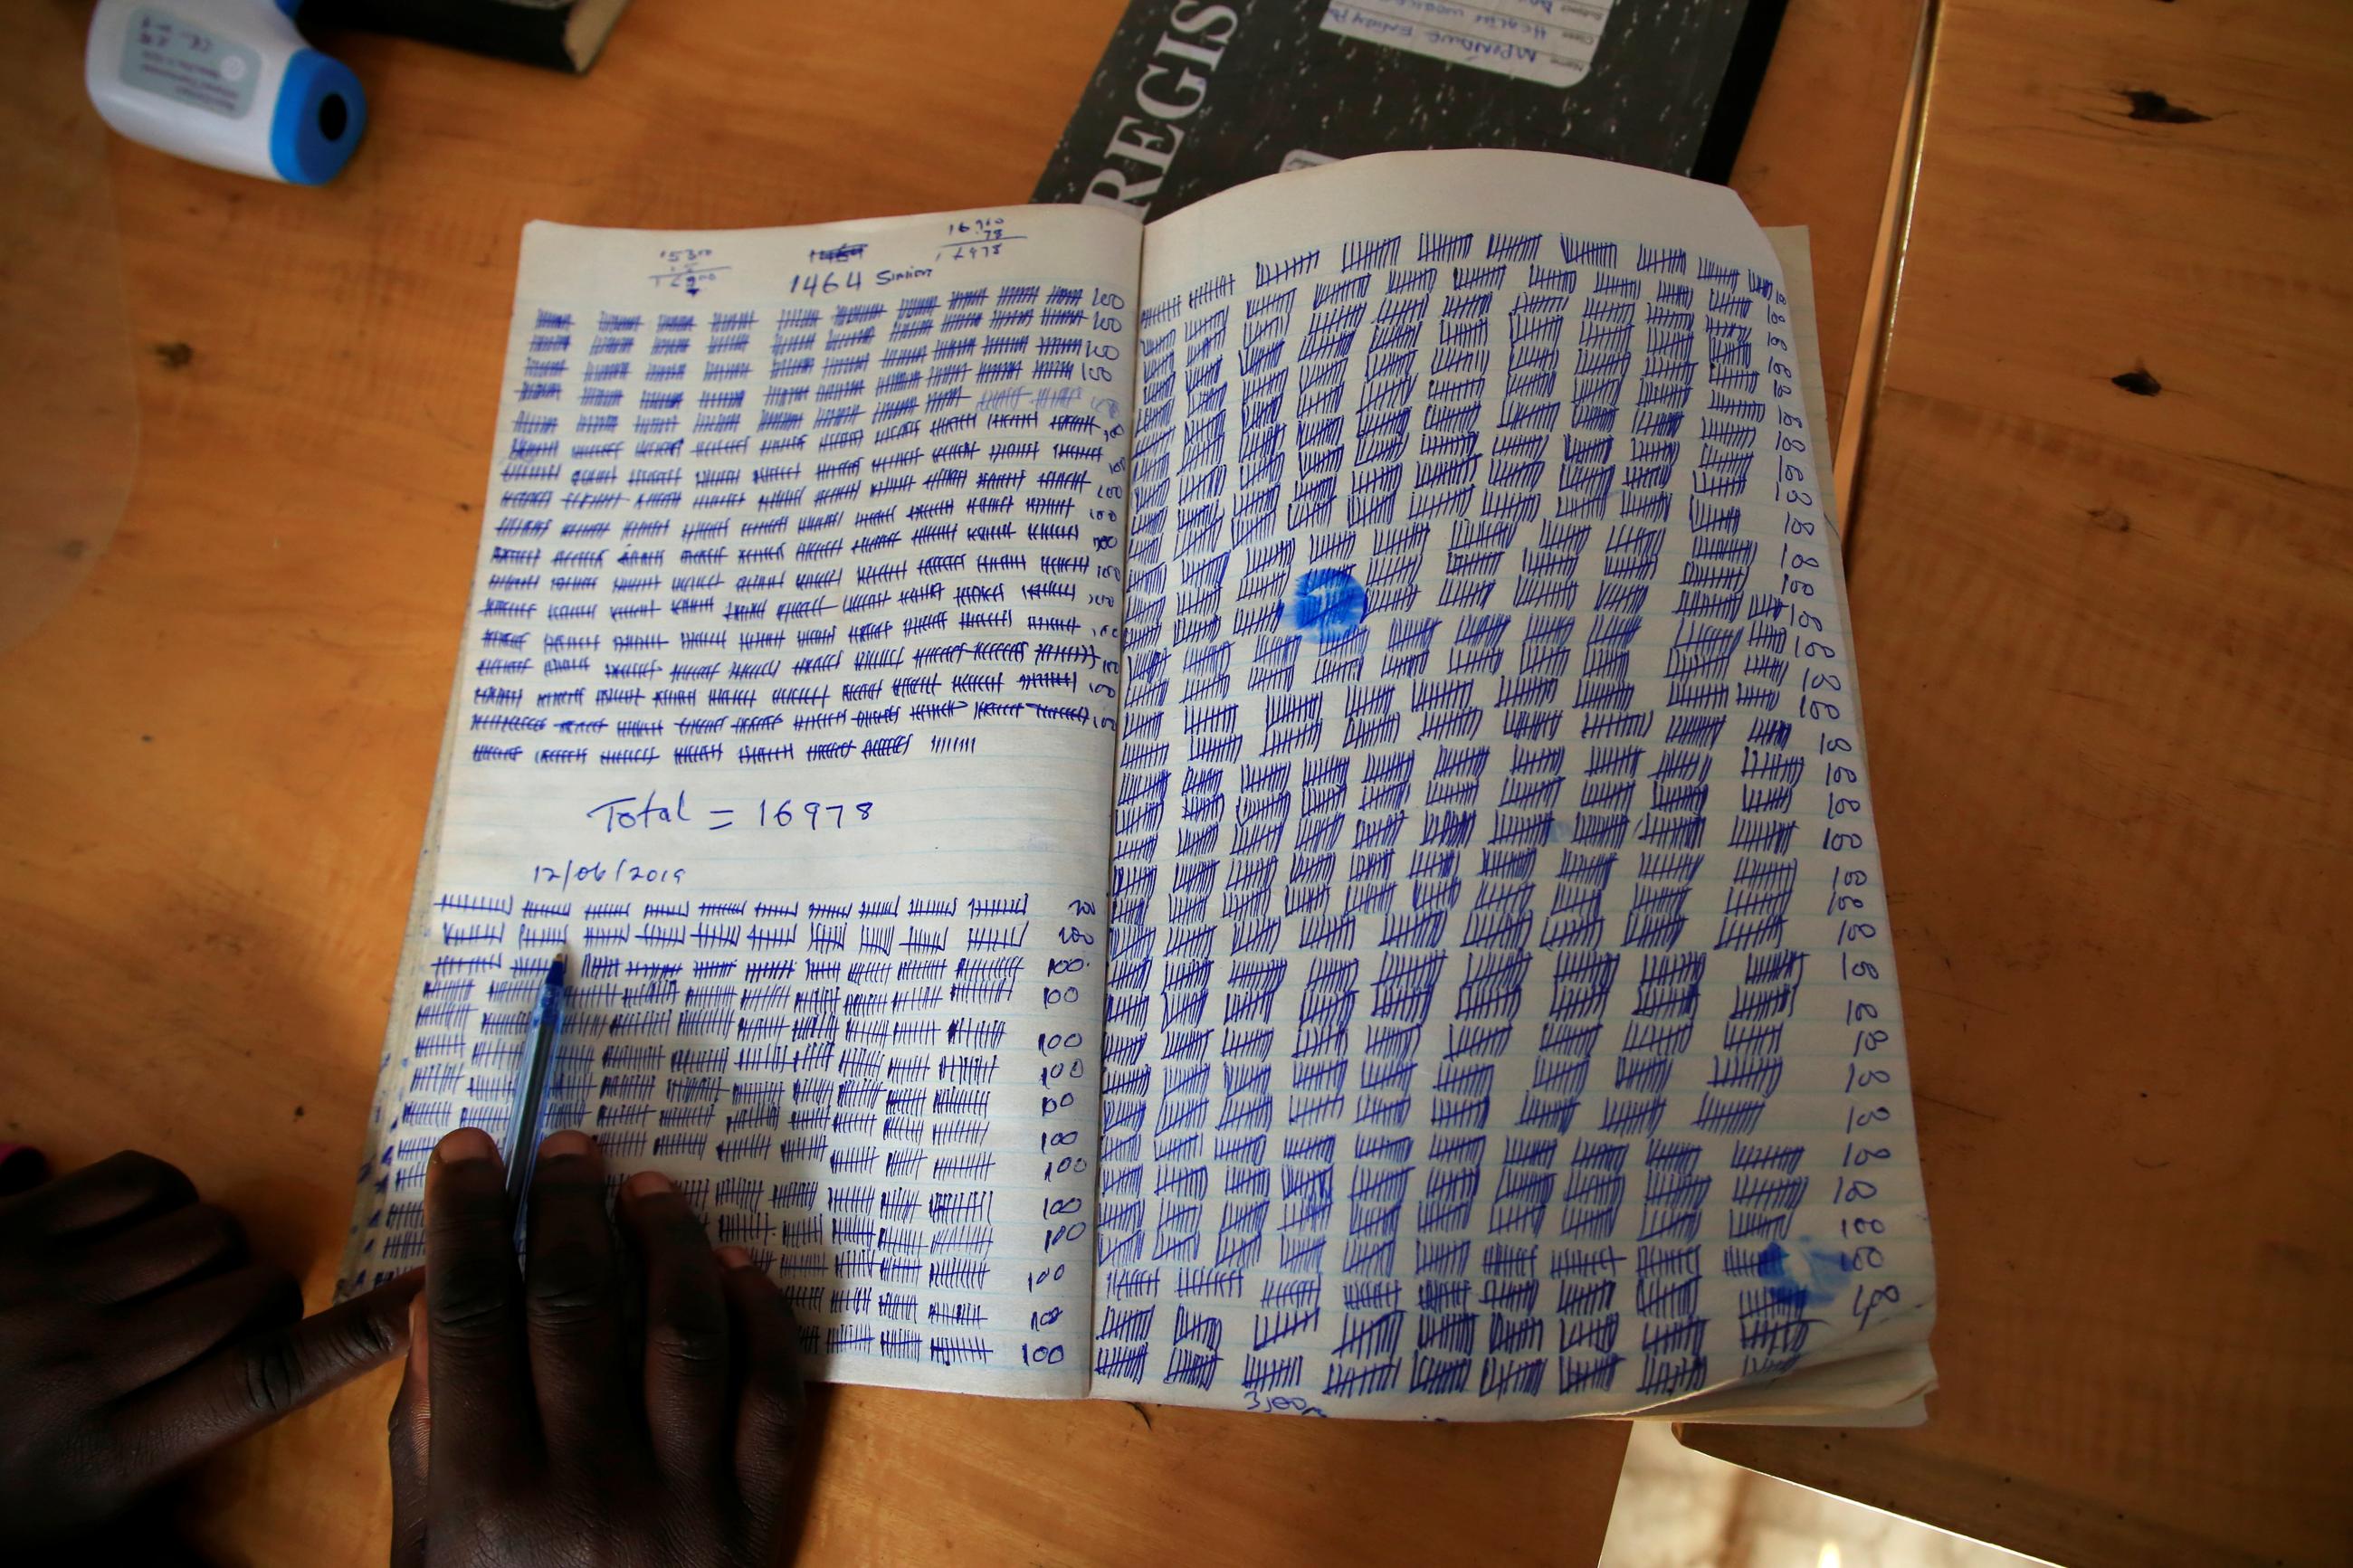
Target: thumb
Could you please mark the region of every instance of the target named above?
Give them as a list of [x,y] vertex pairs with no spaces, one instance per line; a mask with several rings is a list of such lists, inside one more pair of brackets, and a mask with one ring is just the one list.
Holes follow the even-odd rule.
[[422,1270],[412,1270],[380,1288],[291,1324],[233,1342],[127,1400],[121,1415],[132,1430],[174,1432],[183,1456],[194,1458],[245,1437],[394,1357],[407,1342],[409,1304],[423,1284]]

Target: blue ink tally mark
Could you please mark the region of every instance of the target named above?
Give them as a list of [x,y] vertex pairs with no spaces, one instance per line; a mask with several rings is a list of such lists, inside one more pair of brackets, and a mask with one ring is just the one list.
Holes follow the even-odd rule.
[[1292,608],[1293,624],[1307,639],[1320,644],[1343,640],[1356,631],[1362,622],[1368,604],[1365,589],[1346,569],[1317,568],[1303,574],[1296,584]]

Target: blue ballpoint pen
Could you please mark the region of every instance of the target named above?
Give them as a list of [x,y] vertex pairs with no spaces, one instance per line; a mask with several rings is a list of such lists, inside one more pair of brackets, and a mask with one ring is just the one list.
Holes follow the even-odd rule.
[[520,1066],[515,1102],[507,1140],[508,1160],[507,1196],[513,1217],[513,1242],[518,1254],[523,1250],[526,1236],[528,1200],[536,1155],[541,1109],[560,1037],[565,1005],[566,970],[565,960],[560,954],[551,963],[527,1031],[525,1055]]

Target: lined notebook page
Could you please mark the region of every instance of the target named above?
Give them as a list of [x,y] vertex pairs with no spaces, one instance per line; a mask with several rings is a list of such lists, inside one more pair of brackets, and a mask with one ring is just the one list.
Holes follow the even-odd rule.
[[1627,1411],[1924,1339],[1934,1293],[1886,921],[1831,531],[1822,517],[1776,258],[1733,195],[1634,171],[1514,153],[1416,153],[1357,160],[1214,197],[1147,230],[1105,1054],[1094,1394],[1324,1414],[1495,1418]]
[[694,234],[527,228],[480,557],[421,890],[397,992],[345,1285],[356,1289],[422,1260],[422,1172],[435,1140],[461,1122],[503,1133],[537,977],[562,950],[575,979],[546,1123],[593,1129],[617,1173],[658,1167],[693,1198],[716,1240],[745,1246],[789,1293],[815,1367],[839,1380],[1042,1395],[1081,1392],[1086,1367],[1105,818],[1116,711],[1117,599],[1137,229],[1119,217],[1071,208],[1018,208],[800,229]]

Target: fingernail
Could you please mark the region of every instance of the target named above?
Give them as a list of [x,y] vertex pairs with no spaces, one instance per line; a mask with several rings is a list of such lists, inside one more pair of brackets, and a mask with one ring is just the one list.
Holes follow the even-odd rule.
[[554,1158],[584,1155],[595,1152],[597,1145],[590,1135],[576,1130],[565,1130],[550,1134],[540,1145],[539,1153],[541,1158]]
[[644,1171],[632,1175],[624,1184],[624,1194],[632,1198],[642,1198],[672,1192],[672,1184],[665,1175],[656,1171]]
[[715,1248],[715,1255],[722,1266],[731,1270],[751,1266],[752,1258],[747,1250],[738,1246],[729,1245]]
[[494,1141],[483,1130],[464,1126],[446,1135],[436,1147],[434,1160],[443,1163],[456,1163],[485,1160],[497,1161],[498,1151]]

